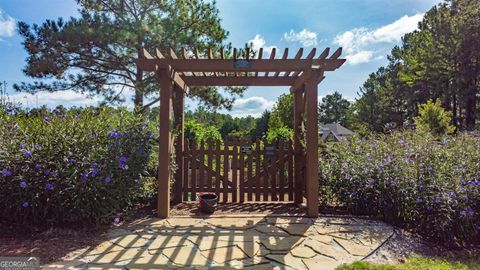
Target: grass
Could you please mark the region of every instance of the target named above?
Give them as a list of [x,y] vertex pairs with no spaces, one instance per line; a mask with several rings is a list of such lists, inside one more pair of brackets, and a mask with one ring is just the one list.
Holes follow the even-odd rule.
[[449,261],[441,259],[435,259],[415,257],[408,259],[405,263],[389,264],[376,264],[365,262],[355,262],[351,264],[347,265],[342,265],[336,268],[336,270],[480,270],[480,262],[459,262]]

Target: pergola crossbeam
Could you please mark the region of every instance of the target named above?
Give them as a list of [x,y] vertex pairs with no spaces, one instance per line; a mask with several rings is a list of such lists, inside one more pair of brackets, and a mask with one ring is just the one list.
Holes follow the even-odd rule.
[[255,77],[239,76],[235,77],[231,76],[214,77],[204,76],[181,76],[182,80],[189,86],[291,86],[295,82],[297,78],[293,77],[271,77],[259,76]]
[[345,61],[345,59],[252,59],[248,61],[249,67],[235,66],[235,61],[228,59],[186,59],[137,59],[137,65],[142,69],[146,71],[155,71],[156,67],[161,67],[163,68],[169,65],[177,71],[182,72],[186,71],[201,72],[270,72],[304,71],[314,66],[325,71],[333,71],[340,67]]

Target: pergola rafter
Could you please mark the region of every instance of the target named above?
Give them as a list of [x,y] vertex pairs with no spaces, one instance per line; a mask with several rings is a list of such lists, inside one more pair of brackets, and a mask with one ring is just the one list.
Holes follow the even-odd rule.
[[[184,48],[177,55],[174,49],[169,48],[164,55],[156,48],[154,56],[145,50],[142,58],[136,60],[136,64],[140,69],[157,73],[161,88],[160,99],[160,119],[158,189],[158,215],[164,218],[168,217],[170,206],[170,164],[169,159],[173,151],[172,124],[172,117],[174,117],[175,128],[179,129],[175,146],[178,166],[175,183],[183,183],[184,173],[182,155],[184,151],[184,137],[183,133],[184,119],[183,107],[185,94],[189,92],[189,87],[200,86],[289,86],[294,98],[294,146],[295,202],[299,203],[303,202],[303,194],[307,199],[307,214],[311,217],[318,217],[318,95],[317,86],[324,78],[324,72],[337,70],[346,60],[339,58],[343,49],[338,49],[329,56],[330,51],[328,47],[316,58],[316,48],[311,49],[307,56],[303,58],[304,49],[300,48],[292,59],[288,57],[288,47],[284,51],[281,58],[276,58],[276,48],[272,49],[268,58],[263,58],[264,49],[260,47],[257,58],[250,58],[250,52],[247,48],[242,58],[237,49],[233,48],[233,55],[229,58],[222,47],[217,54],[211,47],[206,51],[203,58],[197,48],[190,52]],[[175,194],[181,193],[180,186],[176,185],[174,189]],[[305,136],[306,140],[305,148],[301,142]],[[180,196],[175,196],[175,200],[181,200]]]

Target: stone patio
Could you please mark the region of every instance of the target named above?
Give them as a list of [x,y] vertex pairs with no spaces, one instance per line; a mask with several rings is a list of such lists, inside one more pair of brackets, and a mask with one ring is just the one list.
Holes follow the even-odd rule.
[[64,261],[43,266],[43,269],[212,269],[302,269],[333,269],[340,264],[365,259],[394,234],[393,227],[380,222],[356,219],[327,217],[315,219],[300,217],[266,217],[228,217],[198,218],[179,217],[166,220],[151,218],[139,220],[111,229],[108,234],[108,240],[97,246],[76,251],[66,256]]

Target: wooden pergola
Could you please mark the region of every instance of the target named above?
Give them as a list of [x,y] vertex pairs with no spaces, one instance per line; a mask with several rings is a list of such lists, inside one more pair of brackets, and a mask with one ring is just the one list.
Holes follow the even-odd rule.
[[[323,80],[325,71],[333,71],[342,66],[346,59],[339,59],[342,51],[340,47],[331,55],[328,47],[316,56],[317,49],[313,48],[306,57],[302,57],[304,50],[300,48],[293,58],[288,58],[288,48],[284,50],[281,58],[276,58],[276,48],[272,49],[268,58],[263,58],[263,48],[261,48],[255,58],[249,58],[250,53],[247,48],[244,58],[240,58],[236,49],[233,50],[233,57],[227,58],[223,50],[218,53],[219,57],[215,58],[213,50],[209,49],[204,57],[200,56],[198,50],[190,52],[183,48],[179,58],[173,49],[168,49],[165,55],[157,49],[153,55],[144,50],[143,57],[135,61],[140,69],[157,73],[160,86],[160,124],[159,147],[158,186],[158,215],[163,218],[168,218],[170,207],[170,184],[172,176],[169,159],[175,148],[178,163],[182,163],[181,156],[184,150],[184,98],[190,86],[289,86],[294,98],[294,167],[296,178],[297,182],[305,184],[298,188],[303,188],[307,204],[307,216],[312,217],[318,217],[318,110],[318,93],[317,86]],[[173,128],[178,131],[174,148],[172,133]],[[303,199],[296,197],[295,201],[300,204]],[[304,169],[303,174],[299,171]]]

